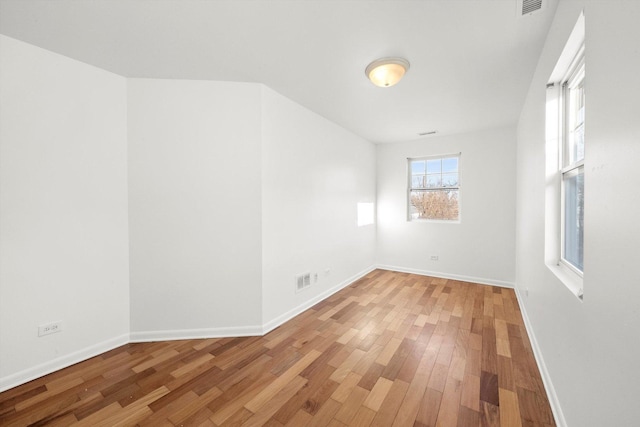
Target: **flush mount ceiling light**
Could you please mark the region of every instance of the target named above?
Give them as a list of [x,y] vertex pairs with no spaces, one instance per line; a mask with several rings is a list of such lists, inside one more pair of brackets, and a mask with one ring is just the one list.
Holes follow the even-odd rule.
[[380,87],[389,87],[394,85],[399,82],[409,68],[410,65],[408,61],[402,58],[394,57],[390,58],[382,58],[374,61],[366,67],[365,73],[372,83]]

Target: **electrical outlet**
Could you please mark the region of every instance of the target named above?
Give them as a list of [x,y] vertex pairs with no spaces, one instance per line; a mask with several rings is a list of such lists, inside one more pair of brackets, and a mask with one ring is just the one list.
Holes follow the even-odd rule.
[[62,330],[62,321],[56,321],[58,322],[53,322],[48,324],[40,325],[38,328],[38,335],[39,337],[59,332]]
[[438,255],[431,255],[430,259],[432,260],[430,261],[438,261],[439,258]]
[[314,273],[314,278],[313,282],[316,283],[318,282],[318,273]]

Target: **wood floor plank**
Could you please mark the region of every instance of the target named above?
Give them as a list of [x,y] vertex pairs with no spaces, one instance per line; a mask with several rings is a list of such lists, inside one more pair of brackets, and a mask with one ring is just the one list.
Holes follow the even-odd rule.
[[295,427],[306,426],[311,420],[314,416],[303,410],[298,410],[296,413],[289,421],[285,426],[290,427]]
[[220,427],[239,427],[241,426],[254,415],[251,411],[243,407],[242,407],[222,424],[221,423]]
[[428,387],[438,391],[443,392],[445,387],[449,368],[448,366],[439,363],[435,363],[434,367],[429,380]]
[[150,427],[154,427],[163,423],[171,425],[169,418],[172,414],[180,410],[184,406],[198,399],[198,397],[194,392],[189,392],[182,395],[178,398],[168,403],[164,406],[155,410],[152,415],[138,422],[141,427],[149,426]]
[[242,424],[243,427],[258,427],[264,425],[281,407],[285,403],[303,387],[304,387],[308,380],[300,376],[296,376],[281,389],[268,401],[266,405],[261,406],[255,414]]
[[343,363],[335,369],[334,373],[330,376],[331,380],[341,383],[347,375],[348,375],[361,359],[364,356],[365,352],[359,349],[354,349],[351,353]]
[[379,270],[375,270],[262,337],[235,337],[128,344],[0,394],[0,426],[134,425],[145,426],[295,426],[364,427],[368,426],[555,427],[553,416],[513,290],[453,280]]
[[479,426],[480,422],[480,413],[471,409],[467,407],[462,406],[459,411],[457,423],[457,427],[469,427],[471,426],[475,427]]
[[215,408],[215,412],[210,419],[217,425],[221,425],[243,408],[245,404],[251,400],[257,395],[262,392],[265,387],[273,382],[277,378],[268,372],[255,381],[248,387],[243,389],[242,393],[232,399],[227,401],[222,405]]
[[450,376],[447,381],[443,394],[438,414],[436,426],[453,426],[457,424],[459,412],[462,387],[462,382]]
[[334,418],[346,424],[349,424],[354,416],[355,416],[359,409],[367,398],[370,392],[364,389],[359,387],[355,387],[335,415]]
[[329,379],[320,386],[318,390],[305,401],[303,405],[303,409],[312,414],[316,414],[330,398],[330,396],[334,393],[339,384]]
[[170,421],[177,425],[181,423],[204,407],[216,398],[222,394],[222,391],[216,387],[213,387],[193,401],[185,405],[175,412],[171,414],[168,418]]
[[175,356],[180,354],[174,350],[169,350],[159,354],[153,357],[148,360],[137,365],[132,368],[134,372],[138,373],[143,371]]
[[232,387],[248,378],[252,379],[254,381],[259,377],[270,370],[271,363],[273,363],[273,358],[264,354],[262,354],[250,363],[237,370],[231,375],[222,380],[215,386],[226,392]]
[[71,405],[80,399],[76,396],[72,395],[61,399],[48,399],[47,401],[23,411],[15,412],[6,417],[2,417],[2,425],[12,426],[27,425],[34,424],[40,420],[48,418],[60,411],[64,411]]
[[300,408],[304,408],[310,412],[314,412],[315,408],[311,407],[320,404],[315,398],[318,396],[316,394],[329,384],[329,378],[335,369],[328,365],[324,365],[322,370],[315,375],[309,377],[308,381],[304,388],[302,389],[287,401],[277,412],[273,417],[283,424],[288,423],[290,419],[294,416]]
[[306,427],[322,427],[326,426],[330,423],[334,416],[340,408],[341,404],[331,399],[329,399],[312,418],[307,424]]
[[480,379],[480,400],[494,405],[499,407],[499,393],[498,376],[489,372],[482,371]]
[[394,421],[393,426],[398,427],[408,425],[412,425],[416,419],[421,402],[425,393],[434,363],[435,357],[431,356],[425,352],[416,370],[416,375],[414,375]]
[[78,419],[71,413],[67,413],[66,415],[62,415],[53,419],[49,421],[43,421],[41,424],[40,422],[32,425],[34,426],[45,425],[48,427],[66,427],[74,425],[77,425]]
[[374,386],[371,390],[365,401],[363,405],[375,411],[378,411],[383,402],[391,388],[394,383],[386,378],[380,377]]
[[500,401],[500,416],[501,424],[515,427],[522,427],[522,422],[517,394],[512,391],[503,389],[499,389]]
[[481,412],[480,413],[480,427],[501,427],[499,407],[489,403],[482,401],[480,403]]
[[331,396],[331,398],[343,404],[347,398],[351,393],[354,387],[356,387],[362,377],[360,375],[350,372],[348,374],[342,381],[338,387]]
[[442,396],[442,392],[428,388],[427,389],[422,400],[419,410],[416,417],[415,424],[423,426],[435,426],[438,416],[440,408]]
[[395,380],[392,385],[375,417],[371,423],[372,426],[385,427],[390,426],[393,424],[399,409],[406,395],[409,388],[409,384],[400,380]]
[[119,414],[122,408],[117,402],[115,402],[109,405],[108,405],[93,413],[81,420],[75,425],[78,427],[92,427],[98,424],[103,423],[110,419],[110,418]]
[[370,426],[374,418],[375,418],[376,412],[368,408],[361,406],[358,411],[350,422],[350,427],[366,427]]
[[463,381],[461,399],[461,405],[480,413],[480,385],[481,381],[480,377],[473,375],[469,374],[464,377]]
[[23,411],[26,409],[62,392],[74,387],[84,382],[83,378],[75,378],[72,380],[67,382],[63,385],[56,388],[51,388],[47,383],[47,391],[38,394],[34,396],[29,399],[19,402],[14,405],[14,409],[18,412]]
[[296,377],[320,355],[320,353],[316,351],[312,351],[276,379],[265,388],[256,396],[244,405],[247,409],[255,413],[277,393]]

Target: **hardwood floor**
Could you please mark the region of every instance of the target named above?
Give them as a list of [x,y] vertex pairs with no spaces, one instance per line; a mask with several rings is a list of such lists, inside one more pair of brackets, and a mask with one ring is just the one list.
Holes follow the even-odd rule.
[[381,270],[376,270],[263,337],[231,338],[129,344],[0,394],[0,425],[172,426],[461,426],[546,427],[555,425],[513,290]]

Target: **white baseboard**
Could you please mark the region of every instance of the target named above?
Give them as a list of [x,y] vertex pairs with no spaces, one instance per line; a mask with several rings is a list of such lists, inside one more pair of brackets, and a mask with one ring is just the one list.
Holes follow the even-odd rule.
[[120,346],[130,343],[190,339],[255,336],[261,336],[274,329],[312,306],[325,299],[359,279],[375,269],[375,266],[371,266],[319,295],[263,325],[217,328],[190,329],[155,331],[140,331],[122,335],[37,366],[0,378],[0,392],[26,383],[34,379],[38,378],[101,354]]
[[321,301],[325,299],[359,279],[375,269],[376,267],[372,266],[347,279],[336,286],[328,290],[270,321],[262,325],[239,327],[192,329],[175,330],[131,332],[130,337],[130,342],[134,343],[141,342],[164,341],[188,339],[199,339],[233,337],[260,336],[264,335]]
[[262,325],[219,328],[189,329],[182,329],[159,331],[142,331],[125,334],[91,346],[59,358],[7,376],[0,379],[0,392],[13,388],[56,371],[66,368],[76,363],[81,362],[125,344],[138,342],[165,341],[189,339],[261,336],[283,324],[287,321],[354,282],[374,270],[375,266],[371,266],[301,305],[274,319]]
[[335,286],[300,305],[285,313],[263,324],[262,335],[264,335],[308,309],[337,292],[348,286],[372,271],[377,267],[371,266],[354,275]]
[[541,351],[539,346],[531,323],[524,304],[519,288],[515,287],[515,292],[528,336],[533,350],[534,355],[549,401],[555,420],[557,427],[568,427],[556,393],[553,385]]
[[130,343],[161,341],[165,341],[189,339],[201,339],[214,338],[235,337],[258,336],[262,336],[262,326],[246,326],[236,327],[214,328],[188,329],[153,331],[130,332]]
[[414,269],[395,266],[377,265],[368,268],[343,281],[339,284],[289,311],[262,325],[238,327],[178,330],[132,332],[116,337],[25,370],[0,378],[0,392],[4,391],[111,350],[127,343],[188,339],[253,336],[261,336],[276,328],[321,301],[329,297],[377,268],[381,269],[456,280],[472,282],[503,287],[514,288],[523,319],[533,350],[535,359],[538,366],[556,423],[557,427],[567,427],[561,407],[527,313],[519,289],[510,282]]
[[7,376],[0,379],[0,392],[10,389],[64,368],[91,358],[123,345],[129,343],[129,334],[124,334],[119,336],[57,358],[55,359]]
[[376,268],[381,269],[414,274],[461,281],[470,282],[494,286],[509,288],[515,288],[514,282],[510,282],[493,279],[489,279],[477,277],[430,271],[397,266],[383,265],[377,265]]
[[550,404],[557,427],[568,427],[565,419],[556,393],[554,388],[540,348],[536,339],[532,325],[523,302],[522,295],[514,283],[497,280],[435,272],[388,265],[377,265],[377,268],[382,269],[415,274],[477,283],[514,289],[526,329],[530,340],[534,355]]

